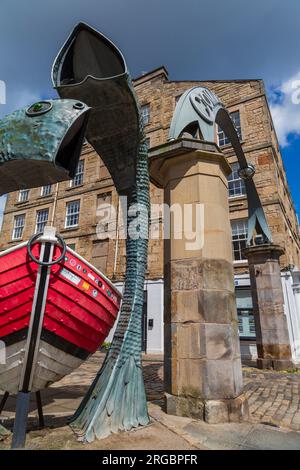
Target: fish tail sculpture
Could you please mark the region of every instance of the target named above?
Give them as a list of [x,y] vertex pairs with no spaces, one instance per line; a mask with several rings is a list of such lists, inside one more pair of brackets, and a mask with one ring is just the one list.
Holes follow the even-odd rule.
[[[117,432],[121,430],[129,430],[149,423],[141,360],[141,338],[144,280],[144,273],[147,260],[147,238],[134,239],[128,236],[126,246],[127,258],[125,287],[122,306],[119,320],[112,344],[103,365],[71,422],[71,427],[80,438],[89,442],[108,436],[112,432]],[[129,203],[148,207],[149,204],[147,146],[145,139],[140,142],[136,173],[136,187],[132,189]],[[148,215],[144,214],[140,220],[141,224],[148,225]],[[130,215],[128,221],[130,225]]]
[[129,210],[127,224],[128,228],[139,211],[139,236],[127,236],[126,247],[126,272],[122,306],[116,331],[110,349],[100,370],[70,423],[72,428],[81,440],[91,442],[96,438],[100,439],[120,430],[129,430],[140,425],[147,425],[149,421],[141,361],[143,293],[148,247],[149,181],[147,148],[139,106],[123,56],[117,48],[105,37],[85,24],[79,23],[69,37],[55,60],[52,75],[54,85],[61,97],[82,100],[92,108],[87,130],[87,139],[101,157],[109,170],[119,195],[126,195]]

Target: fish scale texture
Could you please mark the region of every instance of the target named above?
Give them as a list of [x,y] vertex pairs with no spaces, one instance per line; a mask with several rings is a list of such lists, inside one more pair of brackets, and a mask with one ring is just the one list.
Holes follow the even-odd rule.
[[[72,419],[71,426],[80,440],[92,442],[95,438],[99,439],[121,430],[129,430],[136,427],[149,424],[149,419],[141,362],[143,296],[145,271],[147,263],[149,215],[149,180],[147,148],[142,122],[140,117],[140,141],[137,155],[135,184],[127,194],[129,206],[133,204],[142,205],[139,214],[139,220],[141,237],[135,239],[127,236],[126,249],[127,262],[126,269],[125,286],[122,305],[118,323],[111,347],[101,368],[83,401]],[[129,215],[128,222],[128,227],[133,219]]]

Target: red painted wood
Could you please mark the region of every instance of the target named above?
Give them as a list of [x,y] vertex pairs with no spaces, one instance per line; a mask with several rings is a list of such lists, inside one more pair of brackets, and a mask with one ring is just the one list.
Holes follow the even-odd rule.
[[[107,336],[115,321],[120,307],[121,296],[117,290],[109,284],[105,278],[83,261],[78,258],[73,252],[67,250],[65,260],[58,265],[52,266],[43,327],[73,344],[92,353],[96,351]],[[26,247],[19,247],[9,253],[0,253],[0,338],[25,328],[29,325],[38,266],[28,258]],[[38,258],[40,247],[38,243],[33,248],[33,254]],[[55,247],[54,258],[60,256],[60,247]]]

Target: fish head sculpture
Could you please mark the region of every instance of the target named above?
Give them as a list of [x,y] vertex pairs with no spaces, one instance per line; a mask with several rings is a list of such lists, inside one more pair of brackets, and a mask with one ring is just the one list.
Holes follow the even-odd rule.
[[89,111],[89,107],[80,101],[74,100],[44,100],[5,116],[0,122],[0,194],[51,184],[66,180],[74,177],[85,135]]
[[236,154],[240,167],[240,176],[245,182],[248,201],[248,208],[249,212],[247,245],[252,245],[257,234],[265,243],[272,243],[272,236],[267,221],[253,178],[255,174],[255,169],[253,165],[247,161],[239,136],[228,111],[216,94],[206,87],[200,86],[196,86],[187,90],[179,99],[174,112],[170,127],[169,136],[169,140],[185,137],[211,142],[215,141],[215,126],[217,125],[221,128],[228,138]]
[[184,134],[186,134],[193,138],[197,138],[201,140],[210,141],[214,141],[214,124],[218,110],[223,107],[223,105],[217,96],[212,91],[205,87],[197,86],[186,91],[179,99],[174,112],[170,127],[169,135],[169,139],[176,139]]
[[[149,213],[149,200],[148,146],[145,138],[139,106],[124,58],[116,46],[104,36],[84,23],[80,23],[75,28],[63,46],[54,62],[52,73],[53,84],[61,98],[70,98],[83,101],[92,108],[87,129],[87,140],[94,148],[104,162],[112,178],[118,193],[127,196],[127,208],[141,206],[147,210],[142,214]],[[126,269],[123,298],[119,319],[111,345],[105,360],[93,383],[71,421],[72,428],[81,439],[90,442],[97,438],[105,437],[112,432],[149,424],[149,419],[141,365],[142,323],[145,272],[147,263],[148,245],[148,237],[130,236],[129,231],[126,240]],[[140,222],[140,233],[148,233],[149,220],[145,214]],[[134,216],[128,214],[125,208],[124,215],[128,215],[128,228]]]
[[84,23],[79,23],[68,38],[55,59],[52,70],[52,80],[54,86],[61,98],[71,98],[85,102],[91,109],[86,136],[88,141],[103,160],[111,175],[117,190],[120,193],[128,191],[135,183],[136,175],[136,165],[140,133],[140,127],[139,108],[124,57],[116,46],[103,35]]

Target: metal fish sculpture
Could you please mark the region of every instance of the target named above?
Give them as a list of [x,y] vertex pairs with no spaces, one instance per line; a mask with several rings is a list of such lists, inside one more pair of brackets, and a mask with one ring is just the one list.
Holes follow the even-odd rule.
[[254,233],[260,236],[263,242],[272,242],[272,236],[253,179],[255,172],[254,165],[248,164],[236,130],[227,110],[219,99],[212,91],[205,87],[197,86],[186,91],[179,100],[176,106],[170,128],[169,139],[177,139],[185,133],[194,138],[198,138],[212,142],[214,141],[214,126],[216,122],[220,127],[229,139],[238,159],[240,167],[240,177],[245,181],[248,203],[249,216],[248,219],[248,231],[247,246],[253,242]]
[[[146,210],[140,217],[140,224],[148,233],[149,181],[147,147],[139,106],[125,61],[121,53],[112,42],[86,24],[80,23],[76,27],[60,51],[53,65],[52,78],[54,86],[62,98],[70,98],[83,101],[92,108],[87,129],[87,139],[101,157],[110,172],[118,193],[128,197],[128,206],[141,203]],[[70,423],[80,439],[91,442],[96,438],[103,438],[113,432],[148,424],[149,420],[141,363],[141,345],[143,294],[148,242],[147,236],[138,238],[127,237],[126,246],[127,257],[124,295],[119,320],[112,344],[103,365]],[[128,226],[131,220],[128,216]],[[146,233],[142,228],[141,233]]]
[[47,100],[38,102],[29,107],[16,111],[0,120],[0,195],[13,191],[46,185],[69,179],[74,177],[84,138],[90,108],[79,100],[66,100]]

